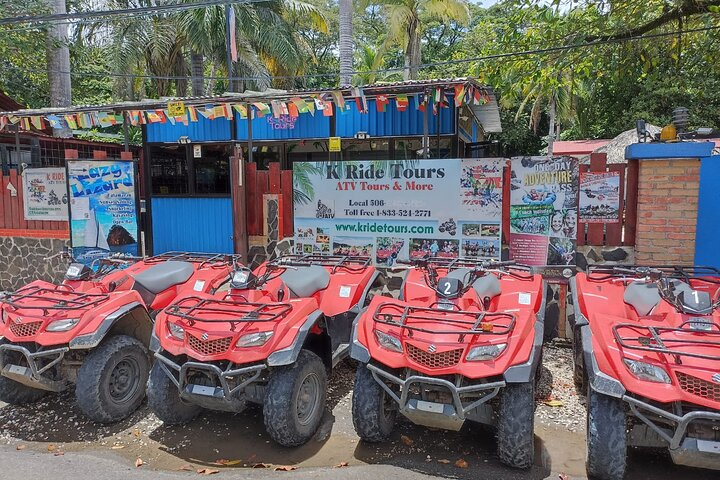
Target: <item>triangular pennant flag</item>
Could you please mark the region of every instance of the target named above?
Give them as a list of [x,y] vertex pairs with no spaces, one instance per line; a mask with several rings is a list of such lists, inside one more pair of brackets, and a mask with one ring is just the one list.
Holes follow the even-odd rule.
[[241,104],[234,104],[233,107],[238,114],[239,114],[241,119],[246,119],[247,117],[247,108],[245,105]]
[[304,102],[307,108],[307,111],[313,116],[315,115],[316,107],[315,102],[311,100],[304,101]]
[[291,118],[295,118],[299,117],[300,114],[297,105],[293,102],[289,102],[287,105],[288,114]]
[[398,95],[396,98],[396,106],[398,111],[402,112],[406,111],[409,105],[409,101],[407,95]]
[[197,111],[195,107],[193,106],[188,106],[187,108],[188,112],[188,116],[191,122],[197,122],[198,120]]

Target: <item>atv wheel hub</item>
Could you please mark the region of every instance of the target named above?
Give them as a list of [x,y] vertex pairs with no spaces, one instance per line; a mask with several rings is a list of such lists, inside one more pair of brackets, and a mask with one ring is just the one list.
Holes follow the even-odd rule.
[[320,389],[320,382],[318,378],[315,374],[311,374],[304,378],[298,392],[296,405],[298,422],[302,425],[306,425],[311,422],[319,405]]
[[122,359],[114,368],[110,376],[109,389],[111,397],[115,402],[122,403],[134,395],[140,375],[139,366],[133,359]]

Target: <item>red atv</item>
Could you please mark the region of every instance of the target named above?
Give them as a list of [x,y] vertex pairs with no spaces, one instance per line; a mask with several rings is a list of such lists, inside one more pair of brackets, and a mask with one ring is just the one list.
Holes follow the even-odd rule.
[[150,339],[154,315],[178,296],[182,291],[211,292],[228,281],[235,257],[224,255],[193,254],[172,252],[138,261],[128,267],[126,259],[114,257],[102,260],[91,268],[77,263],[70,264],[63,284],[57,285],[38,280],[0,299],[0,400],[12,404],[22,404],[38,400],[49,391],[56,392],[66,390],[74,382],[78,405],[85,415],[95,421],[106,423],[121,420],[134,412],[143,400],[150,362],[147,346]]
[[586,473],[592,478],[618,480],[624,478],[627,446],[668,447],[674,463],[705,468],[720,469],[720,302],[720,270],[706,267],[618,267],[596,266],[576,276],[571,286],[576,313],[573,327],[575,354],[575,380],[579,387],[588,386],[587,449]]
[[245,268],[236,271],[231,282],[231,291],[211,295],[193,295],[178,300],[158,315],[151,346],[156,358],[148,385],[148,403],[159,419],[171,425],[191,421],[203,408],[234,412],[241,412],[249,402],[263,405],[265,427],[274,441],[285,446],[298,446],[308,441],[317,431],[324,412],[327,386],[327,372],[348,354],[352,322],[364,304],[379,274],[366,257],[305,255],[289,255],[264,264],[253,272]]
[[487,263],[474,259],[452,259],[436,257],[415,261],[404,282],[400,300],[377,296],[357,318],[353,332],[351,357],[361,363],[357,370],[352,407],[354,426],[361,439],[370,442],[379,442],[390,436],[398,411],[415,424],[458,431],[467,420],[496,425],[498,454],[504,463],[519,468],[531,467],[534,456],[533,428],[535,379],[541,362],[544,312],[544,286],[541,276],[532,274],[530,268],[510,263]]

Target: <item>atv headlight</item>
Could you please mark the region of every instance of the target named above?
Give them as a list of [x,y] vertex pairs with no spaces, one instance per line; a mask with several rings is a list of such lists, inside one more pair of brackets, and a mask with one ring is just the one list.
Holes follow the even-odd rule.
[[399,339],[396,337],[378,330],[375,330],[375,334],[378,342],[381,346],[389,350],[398,352],[402,353],[403,349],[402,345]]
[[75,319],[66,319],[54,321],[50,323],[46,329],[47,332],[65,332],[71,329],[77,325],[80,319]]
[[247,334],[239,338],[235,346],[241,348],[246,347],[255,347],[264,345],[273,335],[274,331],[266,331],[262,332],[258,332]]
[[2,325],[6,324],[8,318],[8,314],[5,310],[5,309],[0,308],[0,323],[4,324]]
[[638,379],[658,383],[670,384],[671,380],[666,371],[661,367],[651,364],[639,361],[627,359],[623,359],[623,361],[632,374]]
[[466,357],[466,361],[483,361],[495,359],[497,357],[504,351],[507,345],[506,343],[500,343],[502,344],[484,345],[478,346],[471,348],[469,352]]
[[178,340],[184,340],[185,338],[185,333],[184,328],[174,323],[170,322],[168,322],[168,329],[172,337],[173,337]]

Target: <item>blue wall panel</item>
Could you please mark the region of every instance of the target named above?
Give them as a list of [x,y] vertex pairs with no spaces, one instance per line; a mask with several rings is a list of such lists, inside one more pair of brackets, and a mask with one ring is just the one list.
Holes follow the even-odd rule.
[[221,118],[212,120],[207,119],[198,114],[198,122],[189,122],[187,126],[180,122],[173,125],[169,122],[164,124],[158,123],[147,125],[147,142],[176,143],[181,136],[187,136],[193,142],[223,141],[227,141],[231,139],[231,122],[225,118]]
[[700,176],[700,185],[698,203],[698,214],[695,251],[695,264],[720,268],[720,249],[718,245],[718,225],[720,225],[720,187],[720,155],[701,159]]
[[170,251],[186,251],[216,253],[233,253],[233,248],[232,236],[233,232],[231,198],[174,198],[160,197],[152,199],[153,254],[158,254]]
[[[322,112],[316,112],[314,116],[308,113],[303,114],[295,121],[293,129],[274,129],[273,124],[277,125],[277,121],[271,115],[260,118],[254,118],[252,123],[253,131],[253,140],[307,139],[316,138],[325,138],[329,137],[330,131],[330,118],[322,115]],[[237,138],[244,141],[248,140],[247,119],[241,119],[236,116],[237,128]]]

